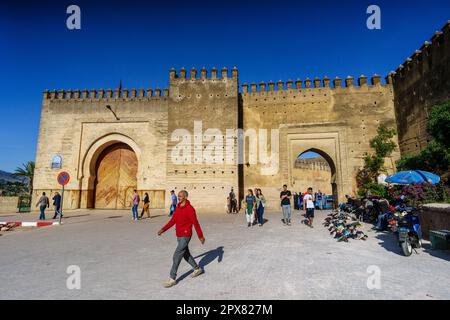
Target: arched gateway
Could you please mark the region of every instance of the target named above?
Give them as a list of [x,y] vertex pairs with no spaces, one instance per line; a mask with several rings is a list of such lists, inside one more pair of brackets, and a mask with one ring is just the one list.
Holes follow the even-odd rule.
[[106,148],[100,155],[96,164],[96,175],[94,193],[94,207],[98,209],[115,209],[128,208],[131,206],[130,201],[133,191],[137,186],[137,157],[131,147],[123,143],[117,143]]

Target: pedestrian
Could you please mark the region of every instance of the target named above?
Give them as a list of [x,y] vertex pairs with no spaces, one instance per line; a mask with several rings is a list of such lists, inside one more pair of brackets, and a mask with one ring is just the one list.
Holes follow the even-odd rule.
[[39,220],[45,220],[45,209],[48,208],[49,208],[49,198],[47,197],[45,192],[43,192],[42,195],[38,201],[37,205],[35,206],[40,208],[40,215]]
[[235,203],[236,197],[233,188],[231,188],[231,190],[229,194],[229,213],[235,213],[236,209],[236,201]]
[[175,191],[173,190],[171,190],[171,205],[170,210],[169,217],[173,217],[172,216],[176,208],[177,204],[177,196],[175,195]]
[[323,195],[321,191],[319,189],[317,193],[316,192],[315,198],[317,205],[320,210],[323,210]]
[[283,185],[283,191],[281,191],[280,195],[283,218],[282,220],[284,225],[286,225],[290,226],[291,224],[291,200],[292,196],[291,192],[287,189],[287,185]]
[[179,201],[171,219],[158,233],[159,236],[176,224],[176,235],[178,244],[173,256],[173,264],[170,273],[170,279],[163,285],[167,288],[171,287],[177,284],[176,278],[179,265],[183,258],[192,266],[194,270],[191,277],[196,277],[204,272],[195,261],[189,250],[188,246],[192,236],[192,226],[194,226],[198,237],[201,243],[205,244],[205,239],[203,235],[202,230],[198,221],[195,210],[188,199],[188,191],[183,190],[178,193]]
[[303,210],[303,193],[301,192],[299,192],[298,199],[298,204],[299,210]]
[[[55,192],[53,199],[52,197],[53,203],[53,204],[55,211],[54,215],[52,219],[56,219],[58,215],[59,215],[62,213],[60,212],[61,208],[61,195],[58,193],[60,192]],[[62,218],[62,215],[61,216]]]
[[305,216],[306,220],[306,224],[312,228],[313,228],[314,211],[315,207],[314,204],[313,189],[309,186],[307,193],[304,197],[303,200],[304,204],[303,204],[305,209],[306,207],[306,212]]
[[140,198],[137,192],[137,190],[133,190],[132,203],[132,212],[133,220],[136,221],[138,220],[138,208],[140,200]]
[[246,197],[245,198],[245,209],[246,207],[245,213],[248,226],[249,227],[251,227],[253,225],[254,221],[254,209],[256,206],[256,199],[255,197],[252,189],[248,189],[248,193]]
[[294,192],[293,199],[294,197],[294,210],[299,210],[298,203],[298,196],[297,192]]
[[262,195],[262,190],[258,188],[257,190],[256,188],[256,209],[258,221],[259,226],[261,227],[263,224],[263,219],[264,209],[266,204],[266,200],[263,194]]
[[325,193],[323,193],[322,200],[322,208],[324,209],[328,209],[327,204],[327,194]]
[[142,219],[145,212],[147,214],[147,218],[150,218],[150,207],[149,209],[150,203],[150,199],[148,194],[147,191],[144,195],[143,203],[144,203],[140,217]]

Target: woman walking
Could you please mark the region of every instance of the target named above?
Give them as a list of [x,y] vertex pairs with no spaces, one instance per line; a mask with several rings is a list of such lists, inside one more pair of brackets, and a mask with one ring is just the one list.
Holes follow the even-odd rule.
[[142,211],[140,217],[142,219],[145,212],[147,214],[147,218],[150,218],[150,207],[149,209],[150,201],[149,196],[147,192],[144,195],[143,203],[144,203]]
[[256,189],[256,210],[258,219],[258,223],[260,227],[263,225],[263,218],[264,208],[266,204],[266,200],[260,188]]
[[254,209],[256,205],[256,199],[253,193],[253,191],[252,189],[248,189],[248,193],[245,199],[246,207],[245,213],[248,225],[248,227],[251,227],[253,225],[254,219]]

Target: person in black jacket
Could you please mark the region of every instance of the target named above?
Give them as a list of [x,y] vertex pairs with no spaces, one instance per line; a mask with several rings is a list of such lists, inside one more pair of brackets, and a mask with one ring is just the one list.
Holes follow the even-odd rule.
[[53,199],[52,197],[53,203],[53,204],[55,211],[53,218],[54,219],[56,219],[61,213],[61,195],[58,193],[60,192],[55,192]]

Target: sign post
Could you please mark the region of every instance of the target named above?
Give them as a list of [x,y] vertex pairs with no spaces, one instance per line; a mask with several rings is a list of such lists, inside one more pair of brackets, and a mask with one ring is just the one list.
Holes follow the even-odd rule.
[[57,176],[57,181],[62,187],[62,191],[60,208],[59,217],[59,224],[61,224],[62,214],[63,209],[64,191],[65,187],[68,183],[70,181],[70,177],[69,173],[62,171],[64,172],[59,173],[58,178]]

